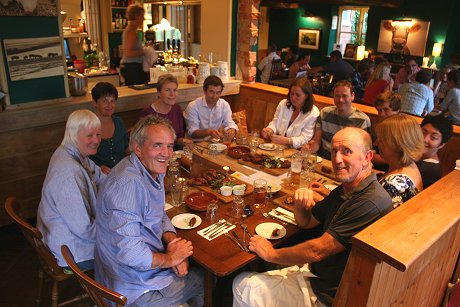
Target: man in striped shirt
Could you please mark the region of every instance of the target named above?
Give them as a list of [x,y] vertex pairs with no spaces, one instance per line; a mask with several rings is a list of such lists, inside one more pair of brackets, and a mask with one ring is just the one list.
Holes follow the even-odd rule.
[[321,111],[317,121],[315,133],[312,139],[305,146],[314,152],[318,152],[323,157],[329,159],[331,158],[330,147],[331,149],[331,141],[336,132],[346,127],[354,127],[361,128],[370,133],[371,123],[369,117],[363,112],[353,107],[352,102],[355,97],[352,84],[348,80],[343,80],[335,83],[333,90],[334,106],[324,107]]

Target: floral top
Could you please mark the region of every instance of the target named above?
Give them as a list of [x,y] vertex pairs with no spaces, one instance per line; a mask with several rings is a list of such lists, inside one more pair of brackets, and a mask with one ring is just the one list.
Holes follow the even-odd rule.
[[393,208],[396,208],[414,196],[419,193],[419,192],[411,178],[404,174],[391,174],[379,180],[380,183],[383,187],[389,194],[392,199]]

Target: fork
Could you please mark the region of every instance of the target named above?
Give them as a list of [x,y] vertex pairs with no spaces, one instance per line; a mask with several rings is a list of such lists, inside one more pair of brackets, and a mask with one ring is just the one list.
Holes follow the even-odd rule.
[[266,218],[274,219],[278,221],[280,223],[285,226],[288,225],[286,224],[288,223],[283,220],[279,218],[272,216],[271,216],[267,213],[266,212],[262,212],[262,215]]

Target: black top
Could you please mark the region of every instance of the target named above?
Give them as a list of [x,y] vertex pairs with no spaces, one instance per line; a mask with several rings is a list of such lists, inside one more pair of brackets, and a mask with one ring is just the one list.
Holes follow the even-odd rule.
[[316,204],[312,211],[313,216],[322,224],[323,230],[327,232],[345,247],[345,251],[330,256],[318,262],[310,264],[311,270],[318,278],[310,278],[312,288],[322,303],[330,305],[334,298],[347,262],[351,249],[351,238],[356,234],[392,210],[392,201],[389,195],[378,182],[375,175],[372,174],[361,182],[351,193],[344,194],[343,187],[341,186],[332,191],[324,200]]
[[425,189],[431,185],[442,177],[442,171],[440,163],[437,163],[429,162],[425,160],[421,160],[421,161],[416,162],[416,164],[421,174],[423,183],[423,188]]

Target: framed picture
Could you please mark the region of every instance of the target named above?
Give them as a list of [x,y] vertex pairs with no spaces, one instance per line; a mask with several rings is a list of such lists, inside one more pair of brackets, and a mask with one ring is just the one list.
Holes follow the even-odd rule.
[[405,19],[403,20],[381,20],[380,30],[377,50],[378,52],[401,55],[424,56],[426,43],[429,30],[430,22],[413,19]]
[[302,48],[315,50],[319,50],[320,38],[321,29],[304,29],[300,28],[298,34],[298,44],[299,48]]
[[0,11],[0,16],[57,16],[58,14],[57,5],[58,1],[54,0],[19,0],[15,1],[11,0],[1,0]]
[[348,43],[345,48],[344,57],[349,58],[354,58],[357,47],[355,44],[352,44]]

